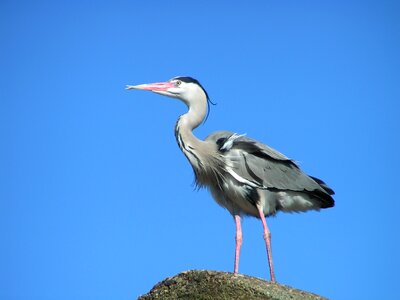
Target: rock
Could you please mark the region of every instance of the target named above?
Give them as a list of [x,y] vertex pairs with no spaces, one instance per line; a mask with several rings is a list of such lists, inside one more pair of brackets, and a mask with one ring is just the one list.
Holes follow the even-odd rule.
[[154,286],[148,294],[140,296],[137,300],[156,300],[160,299],[165,300],[178,299],[211,300],[245,299],[248,300],[290,300],[305,299],[309,300],[320,299],[328,299],[323,297],[276,283],[272,283],[258,278],[244,275],[234,275],[233,273],[202,270],[187,271],[166,279]]

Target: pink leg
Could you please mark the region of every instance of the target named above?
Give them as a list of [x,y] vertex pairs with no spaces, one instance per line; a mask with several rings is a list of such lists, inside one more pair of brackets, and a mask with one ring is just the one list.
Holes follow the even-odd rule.
[[271,241],[271,234],[267,225],[266,221],[262,208],[258,207],[257,206],[259,214],[259,215],[263,225],[264,234],[264,238],[266,245],[268,260],[270,271],[271,282],[276,282],[275,274],[274,271],[272,258]]
[[242,243],[242,236],[241,223],[241,219],[239,215],[235,215],[234,218],[235,218],[236,230],[236,242],[235,253],[234,270],[234,274],[238,274],[239,260],[240,254],[240,250]]

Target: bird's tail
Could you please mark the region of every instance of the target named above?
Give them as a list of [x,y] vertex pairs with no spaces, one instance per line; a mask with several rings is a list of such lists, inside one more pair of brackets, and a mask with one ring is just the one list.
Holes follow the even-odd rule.
[[319,190],[313,191],[312,194],[316,197],[318,198],[321,203],[321,208],[326,208],[333,207],[335,204],[334,200],[331,195],[334,195],[335,193],[326,183],[318,178],[311,176],[310,176],[315,182],[319,184],[323,191]]
[[325,182],[320,179],[317,178],[312,176],[308,176],[310,177],[321,186],[321,189],[322,187],[324,191],[330,195],[334,195],[335,193]]

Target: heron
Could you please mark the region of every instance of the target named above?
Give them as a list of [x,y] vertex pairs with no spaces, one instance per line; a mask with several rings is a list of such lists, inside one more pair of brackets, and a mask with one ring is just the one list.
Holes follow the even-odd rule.
[[211,134],[203,140],[198,139],[192,132],[207,118],[209,112],[210,100],[207,92],[197,79],[186,76],[177,76],[165,82],[150,83],[135,85],[127,85],[127,89],[131,89],[151,91],[157,94],[181,100],[187,106],[188,111],[179,117],[175,126],[175,135],[177,144],[192,166],[195,177],[195,182],[198,187],[207,187],[218,204],[227,209],[233,217],[236,226],[234,265],[234,274],[238,274],[240,253],[242,242],[241,218],[245,216],[252,216],[261,220],[263,228],[263,237],[265,242],[271,282],[276,282],[276,278],[272,259],[271,240],[271,234],[266,222],[266,218],[274,215],[278,212],[302,212],[329,208],[334,206],[333,191],[324,181],[303,172],[296,162],[274,149],[244,135],[228,131],[218,131]]

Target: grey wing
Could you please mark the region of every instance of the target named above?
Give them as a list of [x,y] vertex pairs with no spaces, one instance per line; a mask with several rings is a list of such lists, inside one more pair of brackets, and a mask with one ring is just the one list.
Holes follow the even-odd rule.
[[227,171],[237,180],[241,182],[258,188],[279,191],[290,191],[306,193],[318,199],[321,203],[321,208],[333,206],[333,200],[331,196],[335,193],[321,180],[317,178],[309,176],[303,172],[301,170],[294,161],[274,149],[247,137],[226,131],[218,131],[207,137],[206,140],[215,142],[218,150],[225,159],[227,166]]

